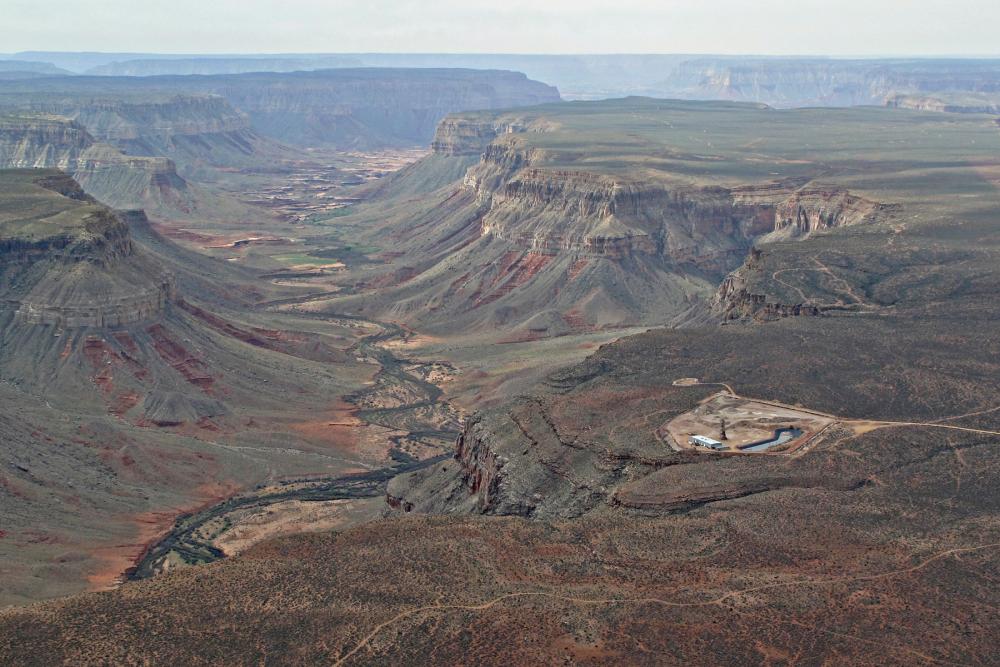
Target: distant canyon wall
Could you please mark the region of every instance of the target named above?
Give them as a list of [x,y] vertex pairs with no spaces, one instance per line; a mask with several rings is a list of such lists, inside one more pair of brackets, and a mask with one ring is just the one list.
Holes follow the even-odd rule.
[[182,153],[196,150],[184,142],[183,137],[200,137],[227,156],[243,147],[252,151],[256,132],[279,142],[303,146],[328,146],[344,148],[368,148],[430,143],[437,123],[449,113],[466,110],[518,107],[560,100],[557,90],[516,72],[449,69],[383,69],[367,68],[278,73],[256,73],[191,77],[181,76],[137,77],[54,77],[0,82],[0,105],[54,113],[77,119],[98,139],[111,142],[130,153],[165,155],[183,164]]
[[980,58],[874,58],[774,57],[661,54],[625,55],[408,54],[313,54],[218,56],[167,56],[148,54],[84,54],[36,52],[17,55],[24,60],[43,61],[53,74],[59,71],[47,62],[83,74],[140,76],[272,72],[336,68],[466,68],[516,71],[559,88],[566,99],[597,99],[641,95],[670,98],[743,100],[760,102],[775,106],[882,104],[886,97],[897,94],[925,95],[944,91],[980,93],[998,90],[1000,60]]
[[78,121],[51,115],[23,115],[0,118],[0,168],[57,168],[73,175],[84,189],[104,203],[115,208],[137,208],[169,205],[183,209],[191,206],[187,182],[179,176],[172,160],[166,158],[126,155],[112,145],[98,142]]

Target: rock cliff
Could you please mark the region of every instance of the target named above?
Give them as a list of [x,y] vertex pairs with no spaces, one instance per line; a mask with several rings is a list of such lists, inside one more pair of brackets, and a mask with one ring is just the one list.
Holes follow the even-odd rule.
[[0,168],[56,168],[72,174],[84,189],[107,205],[117,208],[167,208],[189,210],[194,206],[187,182],[177,174],[174,163],[167,158],[126,155],[111,145],[98,142],[79,122],[62,117],[49,115],[20,115],[0,118]]
[[739,320],[751,320],[759,322],[770,321],[786,317],[809,316],[818,316],[823,312],[821,307],[810,303],[800,303],[788,304],[777,302],[763,293],[754,293],[750,286],[754,273],[760,268],[761,251],[753,248],[742,266],[727,275],[720,285],[712,302],[712,308],[724,321]]
[[[812,165],[778,179],[757,156],[734,155],[728,164],[755,175],[737,181],[694,177],[709,164],[727,165],[725,158],[683,152],[630,136],[617,136],[577,104],[571,110],[548,107],[499,113],[453,114],[440,123],[430,156],[408,168],[404,176],[387,184],[377,195],[391,206],[379,212],[380,221],[357,232],[408,264],[394,267],[367,283],[380,290],[361,298],[345,297],[343,306],[429,328],[463,326],[469,330],[508,331],[518,340],[596,328],[644,324],[695,324],[710,320],[713,295],[729,273],[739,267],[754,244],[802,240],[837,229],[873,223],[883,218],[890,208],[841,184],[823,183]],[[413,205],[413,191],[401,181],[439,182],[435,175],[456,173],[446,165],[466,165],[479,156],[460,180]],[[715,309],[714,317],[766,310],[772,315],[808,311],[795,305],[766,307],[766,302],[746,294],[744,306]],[[573,138],[598,131],[594,150],[609,153],[597,156],[574,149]],[[761,114],[776,123],[773,109],[724,104],[720,109],[733,114]],[[629,100],[620,103],[654,115],[653,101]],[[396,196],[400,201],[397,218],[391,207]]]
[[[175,296],[172,277],[133,247],[128,226],[120,216],[83,193],[79,185],[68,176],[52,171],[18,170],[0,172],[12,192],[0,218],[0,308],[13,312],[16,320],[25,324],[41,324],[67,328],[120,326],[151,319],[157,316]],[[46,210],[43,215],[24,218],[20,209]]]
[[251,128],[249,117],[236,110],[224,97],[208,94],[196,95],[124,92],[116,96],[110,93],[87,95],[80,91],[63,94],[31,93],[15,96],[3,96],[0,87],[0,106],[7,106],[19,113],[46,114],[74,120],[97,142],[109,144],[132,156],[165,156],[178,164],[186,175],[203,175],[202,168],[206,165],[217,167],[242,167],[258,165],[268,160],[293,157],[288,149],[262,137]]
[[[44,80],[0,82],[0,106],[26,108],[81,117],[89,130],[88,121],[105,129],[93,131],[99,139],[104,131],[121,148],[146,154],[165,155],[186,166],[180,149],[195,151],[194,141],[184,142],[183,137],[198,137],[230,147],[233,159],[240,145],[255,144],[256,138],[247,134],[247,117],[254,131],[281,142],[310,146],[369,147],[427,144],[432,140],[437,123],[449,113],[473,109],[507,108],[559,101],[557,90],[515,72],[491,70],[362,68],[280,73],[261,72],[231,75],[132,77],[48,77]],[[163,152],[161,147],[177,144],[177,153]],[[165,123],[170,135],[164,138],[158,130]]]
[[525,125],[521,122],[515,122],[499,119],[470,117],[455,115],[444,118],[437,126],[431,147],[434,153],[447,156],[480,156],[494,140],[504,134],[523,131]]
[[824,230],[872,222],[886,206],[835,187],[828,188],[796,180],[730,188],[696,186],[579,170],[554,169],[547,166],[544,151],[522,147],[514,130],[508,127],[483,150],[481,163],[469,171],[463,183],[483,208],[482,234],[500,238],[531,252],[556,253],[566,251],[588,255],[615,257],[640,254],[661,257],[677,265],[690,264],[709,271],[728,271],[738,264],[753,241],[804,237]]

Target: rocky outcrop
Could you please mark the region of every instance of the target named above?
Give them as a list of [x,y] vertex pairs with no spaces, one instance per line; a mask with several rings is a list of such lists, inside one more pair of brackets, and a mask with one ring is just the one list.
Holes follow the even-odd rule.
[[188,210],[192,205],[187,182],[178,175],[174,163],[166,158],[127,155],[109,144],[100,143],[77,121],[53,115],[21,115],[0,119],[0,168],[54,168],[69,172],[86,191],[108,205],[117,208],[134,208],[166,206]]
[[885,103],[887,107],[924,111],[954,113],[970,113],[1000,115],[1000,100],[995,96],[985,96],[963,95],[957,97],[912,95],[899,94],[890,96]]
[[437,126],[431,148],[435,154],[450,156],[464,156],[481,155],[493,141],[502,135],[523,131],[526,126],[522,123],[514,123],[496,118],[454,115],[445,118]]
[[[736,188],[682,186],[598,173],[547,167],[545,152],[523,147],[516,133],[507,132],[484,148],[481,163],[468,172],[463,182],[482,208],[482,232],[532,252],[553,253],[564,252],[618,258],[633,255],[658,256],[676,265],[693,265],[707,271],[724,272],[734,269],[754,241],[808,236],[823,230],[872,222],[888,207],[838,188],[825,188],[797,182],[781,182]],[[471,146],[491,130],[474,126],[463,134],[474,138],[464,145],[459,139],[464,135],[452,128],[444,133],[457,139],[448,146]]]
[[618,465],[604,465],[600,453],[565,441],[557,431],[542,406],[532,399],[520,399],[507,410],[491,410],[478,413],[468,419],[457,442],[453,460],[395,478],[389,483],[387,499],[390,506],[407,511],[438,513],[461,512],[546,518],[579,516],[607,500],[611,482],[618,473]]
[[172,160],[160,157],[137,157],[123,154],[113,147],[105,144],[96,144],[82,155],[73,170],[73,175],[87,191],[104,203],[115,208],[148,208],[160,210],[166,209],[189,212],[194,208],[194,202],[186,180],[180,177]]
[[771,321],[787,317],[810,316],[819,316],[823,311],[819,306],[808,303],[800,303],[788,304],[777,302],[765,294],[752,292],[749,286],[752,276],[761,267],[762,251],[752,248],[745,261],[738,269],[727,275],[720,285],[713,299],[712,308],[724,321],[741,320],[751,320],[759,322]]
[[21,171],[6,179],[18,186],[9,203],[16,212],[22,200],[44,213],[41,217],[26,220],[13,216],[0,217],[0,303],[3,309],[14,311],[16,320],[25,324],[50,325],[66,328],[120,326],[153,318],[163,311],[176,296],[172,276],[134,248],[128,226],[120,216],[87,196],[70,177],[54,172]]

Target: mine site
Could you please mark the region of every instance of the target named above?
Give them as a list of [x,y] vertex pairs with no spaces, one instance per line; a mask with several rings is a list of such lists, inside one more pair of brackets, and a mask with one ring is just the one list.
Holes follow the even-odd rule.
[[[747,453],[792,453],[802,448],[832,425],[839,421],[832,416],[770,402],[753,400],[734,396],[728,390],[710,397],[693,410],[682,414],[660,427],[658,433],[675,452],[690,449],[705,451]],[[691,386],[699,384],[693,377],[675,382],[679,386]]]
[[0,61],[0,665],[215,665],[996,665],[1000,546],[1000,61],[993,53],[1000,11],[982,0],[907,5],[839,0],[820,7],[701,2],[414,3],[176,3],[166,8],[109,2],[4,7]]

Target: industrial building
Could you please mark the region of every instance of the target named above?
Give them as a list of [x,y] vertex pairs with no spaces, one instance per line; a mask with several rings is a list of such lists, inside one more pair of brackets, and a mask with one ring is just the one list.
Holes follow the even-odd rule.
[[706,436],[700,435],[691,435],[688,441],[690,445],[703,447],[715,450],[723,450],[727,448],[722,442]]

